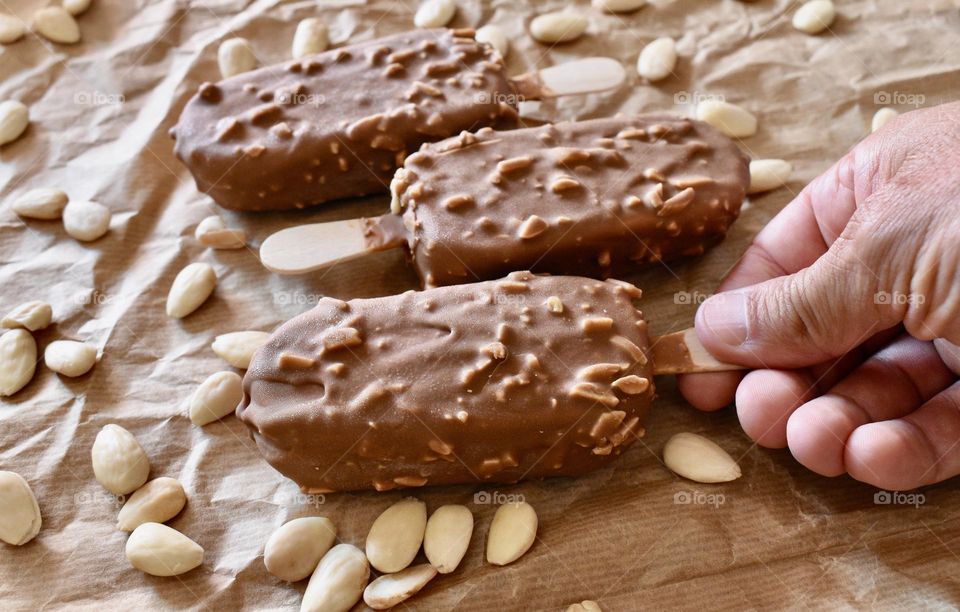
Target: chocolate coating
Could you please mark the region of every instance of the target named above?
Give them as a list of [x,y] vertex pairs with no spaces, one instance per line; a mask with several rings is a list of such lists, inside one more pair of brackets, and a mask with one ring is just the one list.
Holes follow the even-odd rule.
[[502,132],[486,129],[426,145],[407,159],[393,181],[394,212],[403,211],[411,257],[426,287],[496,278],[511,270],[523,269],[603,278],[647,263],[700,254],[721,240],[738,214],[749,183],[749,161],[732,140],[701,121],[665,116],[638,116],[571,122]]
[[459,483],[513,482],[526,478],[582,474],[605,465],[643,434],[642,422],[654,394],[646,323],[632,301],[641,291],[627,283],[516,272],[501,280],[346,302],[326,297],[313,309],[282,325],[256,354],[244,378],[245,399],[237,410],[267,461],[310,493],[374,488],[378,489]]
[[175,153],[193,174],[199,190],[210,195],[221,207],[242,210],[273,210],[299,208],[335,199],[387,191],[391,177],[406,155],[425,142],[442,139],[466,130],[493,125],[514,126],[516,109],[501,103],[514,91],[505,74],[502,58],[490,46],[474,41],[472,31],[439,29],[409,32],[337,49],[244,73],[214,84],[204,83],[187,105],[171,134],[176,140]]

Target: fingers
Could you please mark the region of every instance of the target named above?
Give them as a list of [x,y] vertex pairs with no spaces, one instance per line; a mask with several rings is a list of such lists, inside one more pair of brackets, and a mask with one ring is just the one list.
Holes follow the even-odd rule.
[[736,372],[716,372],[708,373],[676,376],[678,389],[685,399],[694,407],[703,411],[716,411],[730,404],[733,400],[738,386],[744,375]]

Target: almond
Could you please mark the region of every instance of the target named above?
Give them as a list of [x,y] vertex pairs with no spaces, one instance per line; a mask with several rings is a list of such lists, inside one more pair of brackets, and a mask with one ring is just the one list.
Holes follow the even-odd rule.
[[371,527],[366,540],[366,554],[371,565],[380,572],[386,573],[397,572],[409,566],[416,556],[423,541],[427,519],[426,507],[425,503],[415,498],[406,498],[392,505],[379,515]]
[[100,430],[91,449],[91,456],[94,473],[97,480],[104,488],[116,495],[126,495],[140,488],[147,480],[150,468],[148,458],[134,436],[124,428],[114,424],[108,424]]
[[595,9],[612,13],[627,13],[635,11],[641,8],[646,4],[646,0],[593,0],[592,4]]
[[792,21],[793,26],[797,29],[808,34],[816,34],[828,28],[833,22],[836,16],[836,10],[834,4],[829,0],[811,0],[802,5],[794,14]]
[[181,319],[195,311],[207,300],[214,290],[217,280],[216,272],[208,263],[192,263],[183,268],[176,277],[169,291],[166,306],[166,314],[173,318]]
[[457,10],[457,6],[454,0],[427,0],[420,5],[416,13],[414,19],[414,24],[420,28],[436,28],[446,26],[452,19]]
[[18,139],[25,131],[29,123],[29,112],[27,108],[22,102],[8,100],[0,103],[0,145],[5,145]]
[[477,30],[475,36],[476,41],[489,44],[503,57],[506,57],[509,50],[509,43],[507,38],[503,31],[498,27],[494,25],[485,25]]
[[730,137],[741,138],[751,136],[757,132],[757,121],[755,116],[745,109],[724,101],[709,100],[698,103],[697,108],[697,119],[706,122]]
[[137,527],[128,538],[125,551],[128,559],[133,567],[150,575],[164,577],[180,575],[199,566],[203,562],[204,549],[198,544],[175,529],[159,523],[149,522]]
[[18,474],[8,471],[0,471],[0,540],[12,545],[20,546],[30,541],[36,536],[40,529],[42,521],[39,507],[35,497],[28,483]]
[[37,10],[33,15],[32,26],[35,32],[54,43],[70,44],[77,43],[80,39],[80,32],[78,24],[72,15],[62,7],[52,6]]
[[0,323],[1,327],[13,329],[22,328],[34,332],[45,328],[50,325],[52,318],[52,307],[47,303],[40,301],[31,301],[19,305],[12,311],[5,316]]
[[63,210],[63,225],[68,235],[80,241],[94,241],[106,234],[109,229],[111,218],[111,213],[109,209],[101,204],[90,201],[70,201]]
[[783,186],[789,179],[792,172],[792,165],[784,160],[778,159],[762,159],[760,160],[752,160],[749,165],[750,177],[750,184],[748,190],[749,194],[759,193],[777,188]]
[[64,208],[68,202],[68,196],[63,191],[53,188],[37,188],[24,193],[15,200],[11,207],[16,214],[22,217],[46,220],[53,220],[61,218]]
[[462,560],[470,543],[474,526],[474,518],[471,512],[465,505],[444,505],[437,509],[430,517],[426,526],[423,545],[425,554],[430,563],[441,573],[445,574],[453,572]]
[[669,37],[661,37],[646,45],[640,53],[637,63],[637,71],[639,75],[651,82],[659,81],[671,75],[676,65],[677,59],[676,49],[674,40]]
[[573,12],[561,11],[540,15],[533,19],[530,25],[530,31],[533,38],[540,42],[547,43],[556,43],[573,41],[581,36],[586,29],[588,23],[586,18]]
[[703,483],[717,483],[735,480],[741,476],[741,468],[721,447],[704,437],[691,433],[679,433],[670,438],[664,447],[663,456],[665,466],[678,475],[693,481]]
[[181,512],[187,501],[185,492],[181,484],[175,479],[167,477],[161,477],[150,481],[135,491],[127,500],[119,512],[117,526],[119,530],[130,532],[145,523],[163,523],[171,519]]
[[13,16],[4,14],[0,14],[0,44],[9,44],[17,41],[25,34],[26,28],[22,21]]
[[302,600],[301,612],[347,612],[359,601],[369,578],[370,571],[368,562],[362,551],[352,545],[339,544],[328,551],[323,557],[310,579]]
[[216,249],[234,249],[243,248],[246,244],[246,233],[241,229],[227,229],[222,218],[218,216],[210,216],[201,221],[198,225],[195,232],[195,237],[202,245]]
[[371,608],[375,610],[384,610],[393,607],[410,598],[418,592],[431,580],[438,574],[437,570],[432,564],[420,564],[395,573],[381,576],[370,583],[363,592],[364,602]]
[[292,58],[299,59],[308,55],[320,53],[326,50],[329,45],[329,34],[327,25],[321,20],[317,18],[308,18],[299,22],[294,35],[292,45]]
[[257,64],[256,58],[250,45],[249,41],[243,38],[233,38],[223,41],[220,45],[218,51],[218,63],[221,74],[223,78],[227,78],[252,70]]
[[276,577],[289,582],[297,582],[310,576],[336,541],[336,528],[330,520],[324,517],[303,517],[289,521],[276,530],[268,540],[264,553],[264,562],[267,570]]
[[871,124],[871,131],[875,132],[880,129],[890,121],[898,116],[899,112],[892,108],[887,107],[883,107],[874,114]]
[[37,345],[32,335],[24,329],[15,329],[0,335],[0,397],[10,396],[16,393],[28,384],[32,379],[35,372],[37,357]]
[[230,365],[239,369],[247,369],[253,356],[258,349],[266,343],[270,336],[268,332],[252,331],[241,331],[224,334],[217,336],[211,346],[212,350],[220,357]]
[[53,371],[68,377],[78,377],[87,373],[96,363],[98,359],[98,351],[96,346],[76,341],[61,340],[50,343],[46,348],[44,354],[44,361],[47,368]]
[[585,600],[571,605],[567,608],[566,612],[602,612],[602,610],[596,602],[589,600]]
[[532,506],[524,501],[501,505],[495,514],[489,530],[487,543],[486,556],[488,562],[494,565],[506,565],[518,559],[529,550],[535,540],[538,526],[538,517]]
[[189,410],[189,417],[194,424],[202,426],[223,418],[236,410],[244,395],[242,378],[234,372],[224,371],[213,374],[207,378],[198,388],[190,399]]
[[62,3],[63,8],[69,13],[74,16],[80,15],[88,10],[91,4],[91,0],[63,0]]

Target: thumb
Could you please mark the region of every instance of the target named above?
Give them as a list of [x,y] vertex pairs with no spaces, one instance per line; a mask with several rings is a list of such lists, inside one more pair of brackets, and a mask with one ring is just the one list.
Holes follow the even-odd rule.
[[875,333],[895,324],[897,320],[885,321],[876,303],[876,278],[857,261],[847,264],[829,253],[811,266],[791,275],[774,278],[755,285],[715,295],[704,302],[697,312],[696,325],[697,336],[711,354],[722,360],[754,368],[798,368],[814,365],[842,355],[859,345]]

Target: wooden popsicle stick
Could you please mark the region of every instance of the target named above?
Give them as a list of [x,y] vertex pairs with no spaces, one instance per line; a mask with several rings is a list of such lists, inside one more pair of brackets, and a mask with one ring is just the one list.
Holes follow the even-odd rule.
[[652,338],[651,350],[655,375],[672,374],[681,374],[728,371],[745,369],[744,367],[719,361],[712,356],[701,344],[693,328],[689,328],[682,331]]
[[605,91],[619,87],[626,80],[626,72],[621,63],[610,58],[602,57],[589,57],[509,78],[517,94],[527,100],[537,100],[562,96]]

